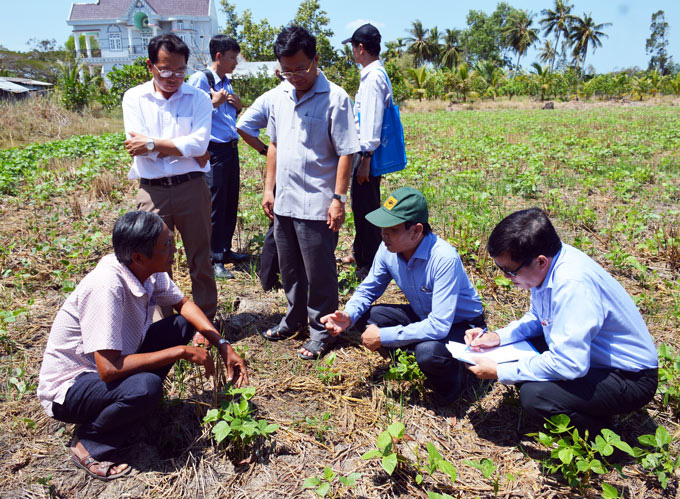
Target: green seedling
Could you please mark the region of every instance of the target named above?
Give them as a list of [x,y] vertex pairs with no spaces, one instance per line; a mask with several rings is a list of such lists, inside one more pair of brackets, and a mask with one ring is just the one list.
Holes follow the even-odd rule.
[[381,461],[381,465],[386,472],[391,476],[394,472],[399,462],[409,462],[406,458],[397,452],[396,447],[396,443],[403,439],[405,431],[405,426],[399,422],[394,422],[387,429],[380,434],[377,440],[377,448],[367,452],[362,455],[362,459],[367,460],[380,457]]
[[[312,488],[316,488],[315,493],[320,497],[327,497],[331,498],[340,497],[341,493],[344,489],[350,489],[356,487],[356,482],[362,476],[358,473],[352,473],[347,476],[339,475],[326,465],[322,477],[316,476],[310,477],[305,480],[303,484],[303,489]],[[334,483],[336,478],[340,485]]]
[[321,442],[325,440],[325,433],[334,427],[328,421],[330,420],[331,414],[330,412],[325,412],[322,416],[318,417],[306,417],[305,422],[307,430],[312,432],[317,440]]
[[483,458],[480,460],[465,460],[464,463],[480,471],[484,477],[486,479],[491,483],[494,493],[494,497],[496,497],[498,493],[500,482],[500,476],[496,473],[497,467],[493,461],[487,458]]
[[670,446],[676,441],[663,426],[659,426],[654,435],[650,434],[642,435],[638,437],[638,441],[647,448],[634,447],[633,451],[636,461],[645,469],[651,471],[657,478],[663,489],[667,489],[669,479],[680,466],[680,455],[673,455],[670,450]]
[[336,359],[336,352],[331,352],[323,358],[318,360],[315,365],[315,368],[317,372],[317,377],[321,380],[323,384],[330,385],[338,381],[341,376],[341,374],[333,370],[332,367]]
[[388,370],[384,375],[384,379],[398,382],[399,383],[410,383],[411,385],[407,393],[408,396],[415,391],[422,394],[424,391],[424,383],[425,377],[418,365],[414,354],[408,352],[398,348],[394,353],[390,353],[392,362]]
[[221,408],[209,410],[203,420],[203,425],[214,424],[212,432],[217,443],[219,444],[226,439],[231,443],[236,460],[239,461],[246,456],[250,447],[259,439],[269,440],[272,434],[278,430],[279,426],[268,422],[263,419],[256,420],[252,416],[255,410],[249,400],[255,395],[255,387],[237,388],[230,386],[224,394],[230,399],[222,403]]
[[676,414],[680,413],[680,355],[676,355],[672,348],[663,343],[658,347],[659,365],[658,375],[659,379],[657,393],[663,395],[663,404],[667,406]]

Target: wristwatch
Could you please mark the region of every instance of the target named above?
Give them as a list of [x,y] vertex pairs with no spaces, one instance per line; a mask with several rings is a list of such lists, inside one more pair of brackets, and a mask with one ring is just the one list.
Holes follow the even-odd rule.
[[372,158],[373,154],[373,151],[372,151],[361,152],[362,158]]
[[228,345],[232,344],[226,339],[222,338],[218,341],[217,348],[220,349],[222,345],[226,344]]
[[153,151],[155,146],[154,140],[153,138],[149,138],[146,143],[146,147],[149,152]]
[[339,200],[342,204],[346,203],[347,199],[347,195],[345,194],[340,194],[334,193],[333,195],[333,199]]

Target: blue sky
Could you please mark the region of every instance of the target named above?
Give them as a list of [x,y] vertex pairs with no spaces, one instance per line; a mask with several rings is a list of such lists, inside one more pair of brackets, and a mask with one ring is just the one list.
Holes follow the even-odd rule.
[[[652,13],[664,9],[666,20],[670,24],[669,51],[676,62],[680,62],[680,1],[676,0],[574,0],[574,12],[578,15],[591,12],[595,23],[611,22],[613,25],[605,30],[609,37],[603,40],[603,47],[588,56],[587,63],[593,65],[599,73],[637,65],[645,69],[649,59],[644,50]],[[385,41],[408,36],[406,32],[413,20],[420,19],[426,28],[437,26],[442,33],[446,28],[464,28],[466,15],[470,9],[492,13],[498,0],[420,0],[412,1],[394,0],[390,1],[380,0],[319,0],[331,20],[330,27],[335,33],[333,42],[337,49],[341,40],[350,36],[354,29],[368,20],[379,28]],[[0,44],[12,50],[27,50],[26,41],[32,38],[45,39],[55,38],[62,45],[71,33],[65,22],[72,2],[68,0],[0,0]],[[263,0],[235,0],[238,13],[250,7],[255,19],[267,18],[273,26],[287,24],[295,15],[299,1]],[[526,9],[539,15],[542,9],[552,7],[552,0],[517,0],[507,2],[515,7]],[[535,51],[520,61],[526,68],[535,59]],[[218,7],[220,25],[224,26],[224,15]]]

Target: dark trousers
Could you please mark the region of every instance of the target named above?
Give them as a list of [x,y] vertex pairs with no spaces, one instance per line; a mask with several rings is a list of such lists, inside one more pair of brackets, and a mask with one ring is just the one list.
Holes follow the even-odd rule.
[[279,275],[278,253],[274,236],[274,224],[272,220],[269,225],[263,244],[260,260],[260,271],[259,276],[262,288],[267,291],[276,286],[279,280],[278,273]]
[[211,215],[211,222],[212,230],[210,244],[211,259],[215,263],[222,261],[231,248],[233,235],[236,227],[239,195],[240,173],[237,142],[222,144],[210,142],[209,146],[211,169],[206,175],[206,181],[210,189],[212,206]]
[[311,339],[326,342],[331,341],[331,337],[320,320],[323,316],[334,312],[338,306],[338,285],[335,258],[335,251],[339,233],[331,231],[325,221],[306,220],[276,215],[274,221],[274,232],[283,287],[288,301],[288,310],[281,323],[282,328],[293,330],[309,321]]
[[[126,440],[137,426],[136,422],[151,412],[160,402],[163,392],[162,383],[172,366],[170,364],[151,372],[140,372],[110,383],[104,383],[96,372],[83,373],[76,378],[75,382],[68,390],[63,404],[53,404],[53,412],[55,419],[68,423],[80,424],[75,434],[82,444],[92,457],[98,460],[115,460]],[[156,322],[150,326],[138,353],[153,352],[188,343],[194,334],[194,329],[182,316],[174,315]]]
[[[465,332],[472,325],[476,327],[486,327],[483,315],[473,319],[453,324],[446,338],[439,340],[428,340],[409,344],[399,348],[414,353],[419,367],[426,376],[429,384],[435,392],[442,394],[459,393],[462,389],[462,366],[460,362],[453,358],[446,345],[449,341],[464,343]],[[359,327],[364,323],[373,324],[379,327],[387,327],[401,325],[406,325],[422,321],[409,305],[404,304],[398,305],[373,305],[359,322]],[[389,351],[395,351],[397,348],[385,348]]]
[[356,263],[357,269],[371,266],[376,253],[382,240],[380,228],[366,220],[365,215],[380,207],[380,187],[381,177],[369,176],[369,181],[360,186],[357,180],[357,171],[361,159],[361,155],[355,154],[353,162],[353,168],[350,191],[351,199],[351,208],[353,213],[355,229],[355,238],[353,244],[353,253]]
[[[638,410],[652,400],[656,392],[658,379],[658,369],[650,369],[637,372],[631,372],[618,369],[601,369],[591,368],[585,376],[574,380],[562,381],[526,382],[519,384],[521,405],[533,417],[546,418],[559,414],[566,414],[574,425],[582,432],[588,430],[591,440],[604,427],[611,423],[611,416]],[[542,345],[534,343],[538,351],[544,351],[548,348],[543,340]]]

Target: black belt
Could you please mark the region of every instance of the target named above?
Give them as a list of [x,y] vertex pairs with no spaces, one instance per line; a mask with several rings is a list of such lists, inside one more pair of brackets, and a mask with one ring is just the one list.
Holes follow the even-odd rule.
[[211,141],[209,143],[209,149],[214,149],[233,148],[237,148],[238,146],[238,139],[234,139],[234,140],[224,143],[217,142]]
[[203,172],[194,171],[184,174],[167,177],[152,179],[140,178],[140,184],[145,185],[168,187],[181,184],[195,178],[199,177],[204,176]]

